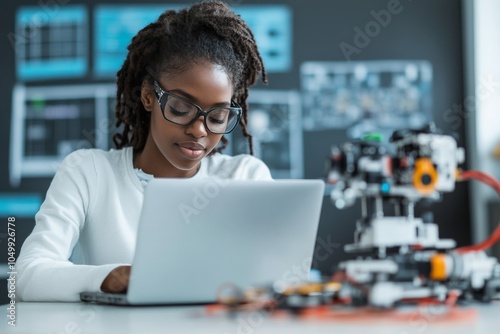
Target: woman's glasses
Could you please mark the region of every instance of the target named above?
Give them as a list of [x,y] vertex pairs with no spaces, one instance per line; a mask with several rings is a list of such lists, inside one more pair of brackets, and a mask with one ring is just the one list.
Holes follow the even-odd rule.
[[234,130],[239,121],[242,113],[242,108],[236,102],[231,101],[231,107],[216,107],[204,110],[197,105],[184,98],[162,89],[156,79],[154,82],[154,88],[163,116],[166,120],[178,125],[185,126],[193,124],[200,116],[204,116],[204,125],[209,131],[215,134],[227,134]]

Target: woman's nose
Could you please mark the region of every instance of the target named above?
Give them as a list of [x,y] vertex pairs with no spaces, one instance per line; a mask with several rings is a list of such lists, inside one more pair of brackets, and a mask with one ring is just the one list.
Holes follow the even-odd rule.
[[200,116],[192,125],[187,126],[186,133],[190,134],[197,138],[199,138],[204,137],[208,135],[208,130],[205,125],[204,120],[204,116]]

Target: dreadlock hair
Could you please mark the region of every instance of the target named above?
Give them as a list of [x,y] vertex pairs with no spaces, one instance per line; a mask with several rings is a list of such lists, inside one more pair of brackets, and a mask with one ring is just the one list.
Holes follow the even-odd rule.
[[[150,128],[150,113],[145,110],[140,98],[142,85],[145,80],[152,86],[153,76],[158,78],[160,73],[168,76],[179,74],[188,69],[191,64],[206,61],[222,66],[227,74],[233,86],[233,99],[243,108],[240,123],[243,135],[248,141],[250,154],[253,154],[252,136],[248,131],[248,87],[255,83],[260,73],[263,82],[267,84],[267,75],[252,32],[245,22],[231,10],[227,4],[221,1],[202,1],[180,11],[167,10],[154,22],[145,27],[134,36],[128,48],[128,54],[121,68],[117,73],[117,82],[116,127],[124,126],[122,132],[114,135],[113,140],[117,149],[132,145],[135,152],[143,151]],[[219,152],[225,148],[228,142],[226,138],[222,137],[220,146],[210,153]]]

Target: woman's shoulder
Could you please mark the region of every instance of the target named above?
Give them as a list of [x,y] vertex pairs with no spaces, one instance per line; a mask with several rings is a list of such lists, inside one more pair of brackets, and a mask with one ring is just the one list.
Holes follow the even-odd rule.
[[240,154],[232,156],[230,155],[220,153],[216,153],[207,157],[208,162],[214,167],[218,167],[223,166],[227,167],[234,166],[238,166],[244,164],[249,164],[262,162],[261,160],[251,155],[247,154]]
[[65,157],[62,162],[60,167],[64,168],[79,169],[98,168],[103,165],[116,165],[126,161],[127,156],[130,154],[131,147],[120,149],[112,149],[108,150],[96,149],[80,149],[72,152]]
[[210,176],[220,176],[225,178],[242,179],[270,179],[271,177],[269,169],[263,161],[258,158],[248,154],[241,154],[233,156],[219,153],[215,153],[207,157],[205,161],[205,172]]

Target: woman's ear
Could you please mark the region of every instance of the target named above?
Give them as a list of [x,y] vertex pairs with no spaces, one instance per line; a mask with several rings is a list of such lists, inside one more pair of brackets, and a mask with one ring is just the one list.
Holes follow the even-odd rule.
[[156,101],[156,97],[149,83],[145,80],[144,80],[141,87],[141,101],[146,111],[151,112],[153,109],[154,104]]

